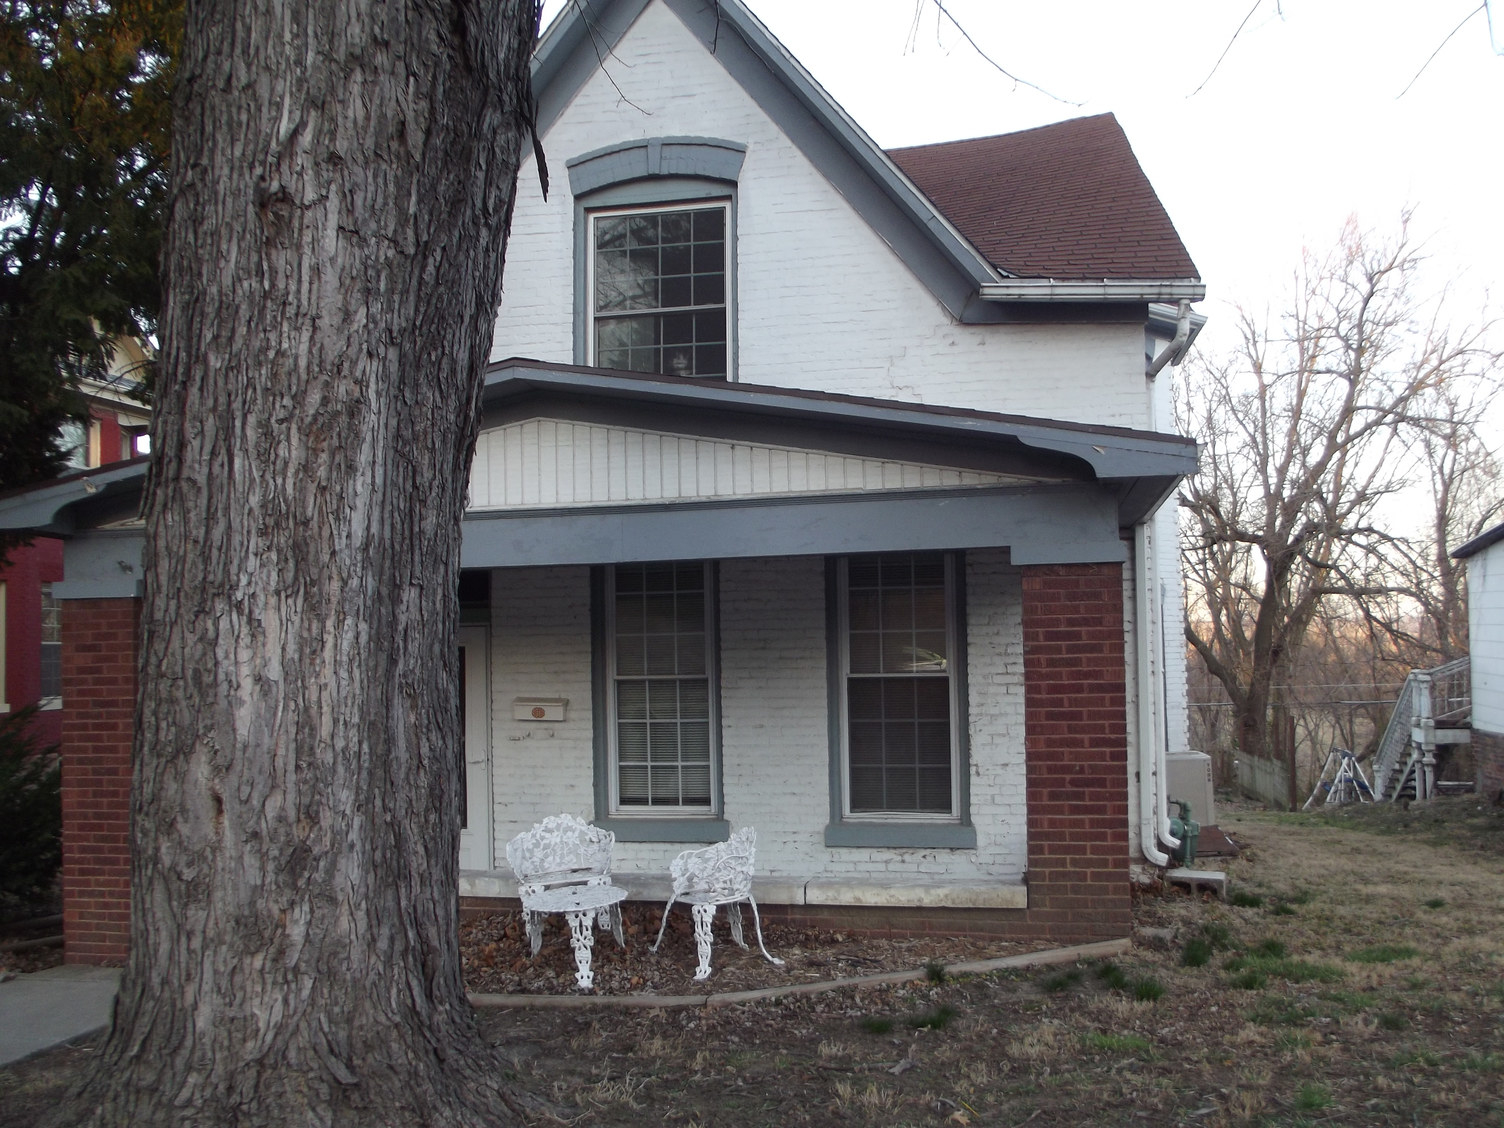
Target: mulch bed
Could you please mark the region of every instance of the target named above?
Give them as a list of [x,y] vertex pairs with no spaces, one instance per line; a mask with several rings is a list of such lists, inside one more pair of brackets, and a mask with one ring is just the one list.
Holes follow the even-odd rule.
[[[938,936],[890,938],[807,928],[763,921],[763,934],[769,953],[786,961],[782,967],[766,962],[757,948],[751,913],[743,909],[743,932],[749,950],[743,951],[733,943],[725,909],[718,910],[713,924],[712,975],[700,983],[693,978],[698,959],[689,910],[675,907],[658,952],[650,950],[661,921],[661,905],[627,903],[623,905],[624,950],[609,931],[596,930],[592,964],[595,995],[699,995],[777,987],[888,972],[922,970],[931,960],[944,964],[1018,954],[1050,945]],[[520,913],[510,911],[471,920],[461,927],[461,950],[466,984],[471,993],[564,995],[581,994],[575,986],[575,961],[567,927],[561,914],[546,916],[543,944],[536,958],[531,956]]]

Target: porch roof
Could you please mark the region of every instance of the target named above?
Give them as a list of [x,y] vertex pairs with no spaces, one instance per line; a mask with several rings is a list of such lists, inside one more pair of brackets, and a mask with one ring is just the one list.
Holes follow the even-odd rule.
[[[462,557],[464,567],[589,564],[625,561],[1008,547],[1015,563],[1076,563],[1123,559],[1122,529],[1142,522],[1196,466],[1195,442],[1176,435],[804,390],[647,375],[510,358],[489,367],[483,394],[483,427],[538,417],[641,426],[688,436],[778,444],[853,457],[916,462],[986,473],[961,485],[847,490],[522,508],[471,509],[465,516]],[[69,552],[69,583],[93,593],[106,576],[138,574],[140,527],[135,524],[148,461],[138,459],[0,495],[0,528],[77,537]],[[87,561],[99,554],[99,577]]]
[[997,484],[839,491],[544,507],[475,509],[466,514],[463,563],[467,567],[611,562],[649,559],[821,554],[1008,546],[1016,563],[1085,562],[1122,559],[1121,529],[1143,521],[1196,466],[1196,445],[1183,436],[795,389],[630,373],[513,358],[491,366],[483,397],[484,427],[493,428],[529,418],[637,425],[652,431],[725,440],[760,442],[860,457],[921,462],[993,473]]

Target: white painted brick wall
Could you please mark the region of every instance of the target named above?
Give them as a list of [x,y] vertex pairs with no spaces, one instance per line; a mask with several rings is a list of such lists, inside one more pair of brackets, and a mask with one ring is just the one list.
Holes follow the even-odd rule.
[[1027,825],[1021,572],[1009,564],[1003,550],[977,550],[966,554],[967,642],[971,809],[978,836],[978,867],[982,873],[1020,881],[1027,866]]
[[832,872],[823,839],[829,813],[824,560],[820,556],[726,560],[720,566],[722,725],[726,815],[734,827],[750,823],[758,829],[760,873],[791,875]]
[[1467,559],[1469,626],[1474,727],[1486,732],[1504,734],[1504,542],[1500,542]]
[[[724,813],[734,826],[754,825],[759,833],[759,873],[769,876],[925,880],[944,874],[958,880],[1020,881],[1027,861],[1023,729],[1021,584],[1002,551],[968,553],[966,574],[970,673],[971,810],[978,837],[977,850],[827,848],[823,840],[830,809],[826,704],[824,562],[819,558],[769,558],[725,561],[719,565]],[[493,643],[497,857],[504,858],[505,841],[547,814],[568,811],[590,818],[594,812],[587,568],[502,570],[493,579]],[[618,843],[617,866],[623,872],[662,873],[682,846],[662,843]],[[512,697],[569,696],[568,721],[553,726],[512,721]]]
[[[499,868],[505,869],[505,845],[510,839],[547,815],[568,812],[587,819],[594,817],[589,569],[585,567],[499,569],[492,573],[491,681],[495,859]],[[568,697],[566,721],[543,723],[514,721],[512,703],[515,697]]]
[[651,4],[614,52],[610,78],[597,72],[543,139],[554,181],[550,199],[543,201],[531,157],[523,168],[508,254],[506,292],[496,326],[492,357],[519,355],[560,363],[573,361],[573,202],[564,162],[590,150],[636,138],[677,135],[719,136],[748,145],[738,195],[737,291],[738,375],[742,381],[1144,428],[1149,410],[1143,385],[1143,326],[1112,324],[1053,326],[966,326],[955,324],[921,283],[662,4]]

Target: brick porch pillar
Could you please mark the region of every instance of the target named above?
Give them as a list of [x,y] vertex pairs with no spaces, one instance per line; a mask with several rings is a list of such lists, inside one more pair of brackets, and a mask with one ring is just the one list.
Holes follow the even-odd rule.
[[1125,648],[1122,567],[1117,564],[1027,566],[1023,568],[1023,617],[1030,922],[1042,934],[1073,938],[1125,936],[1131,929]]
[[129,920],[131,752],[136,692],[136,653],[140,602],[133,598],[66,599],[62,603],[62,671],[65,708],[62,729],[63,881],[65,957],[67,963],[116,964],[124,962],[128,949]]

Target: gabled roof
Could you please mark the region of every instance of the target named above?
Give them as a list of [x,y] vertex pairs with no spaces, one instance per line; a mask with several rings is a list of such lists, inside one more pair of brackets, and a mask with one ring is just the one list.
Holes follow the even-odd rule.
[[[918,150],[900,150],[901,161],[880,149],[739,0],[661,0],[954,315],[967,323],[1011,320],[1004,303],[1020,301],[1172,301],[1204,297],[1195,268],[1113,118],[1090,118],[1003,137],[922,147],[934,152],[912,158],[917,177],[905,165]],[[533,81],[539,104],[538,127],[545,134],[580,89],[611,54],[651,0],[576,0],[546,29],[535,55]],[[931,171],[941,160],[961,161],[951,173]],[[1091,290],[1057,284],[1076,279],[1096,282]],[[1016,246],[1003,228],[1017,223]],[[1053,259],[1042,250],[1058,244],[1059,254]]]
[[1008,134],[890,150],[888,154],[995,267],[1013,276],[1070,279],[1140,278],[1170,280],[1200,276],[1115,117],[1107,113]]

